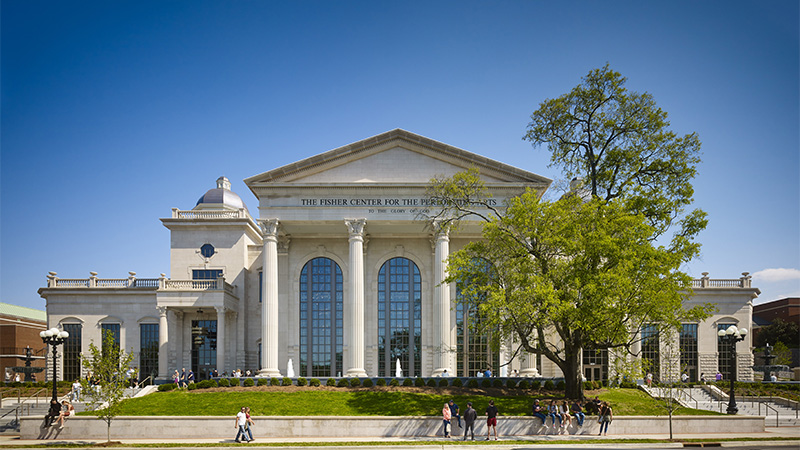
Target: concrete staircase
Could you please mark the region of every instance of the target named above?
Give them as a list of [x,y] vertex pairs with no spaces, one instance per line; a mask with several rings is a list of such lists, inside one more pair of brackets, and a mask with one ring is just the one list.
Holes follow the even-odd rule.
[[[742,397],[736,396],[738,415],[761,416],[765,417],[765,426],[770,427],[800,426],[800,405],[782,398],[756,397]],[[683,388],[672,388],[674,389],[640,386],[643,390],[653,397],[660,398],[667,398],[671,396],[684,407],[726,413],[729,400],[729,396],[714,386],[706,385],[701,387]]]

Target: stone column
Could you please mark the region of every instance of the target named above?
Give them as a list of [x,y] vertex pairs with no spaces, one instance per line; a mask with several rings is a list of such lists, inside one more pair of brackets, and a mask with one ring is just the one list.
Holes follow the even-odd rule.
[[523,352],[520,358],[520,376],[525,377],[539,377],[539,373],[536,361],[537,361],[536,354],[531,353]]
[[345,219],[345,224],[348,228],[349,236],[349,268],[350,274],[349,293],[344,306],[345,321],[344,347],[348,349],[348,357],[345,363],[345,376],[356,377],[363,377],[367,376],[364,366],[365,348],[364,333],[364,256],[363,249],[366,218],[358,219]]
[[158,306],[157,308],[159,315],[159,342],[158,365],[158,379],[168,379],[169,375],[168,358],[168,330],[167,307],[163,306]]
[[447,259],[449,255],[449,231],[447,226],[438,221],[433,223],[435,245],[433,269],[434,281],[434,297],[433,302],[434,322],[433,336],[434,340],[433,377],[440,376],[446,369],[450,375],[453,373],[450,367],[451,334],[450,325],[450,285],[444,281],[447,276]]
[[226,336],[226,308],[223,306],[215,306],[215,310],[217,311],[217,344],[216,349],[217,353],[216,358],[216,368],[219,373],[226,371],[225,360],[225,351],[227,343]]
[[[175,334],[176,368],[179,372],[184,366],[184,336],[185,332],[183,319],[184,315],[182,311],[172,310],[174,315],[176,324],[174,332]],[[190,344],[190,350],[191,348],[191,342]]]
[[278,238],[278,227],[279,223],[277,219],[259,220],[262,231],[263,243],[262,257],[263,261],[263,289],[262,312],[262,368],[259,372],[259,376],[268,377],[282,377],[278,367],[278,339],[279,333],[278,300],[278,256],[277,252]]

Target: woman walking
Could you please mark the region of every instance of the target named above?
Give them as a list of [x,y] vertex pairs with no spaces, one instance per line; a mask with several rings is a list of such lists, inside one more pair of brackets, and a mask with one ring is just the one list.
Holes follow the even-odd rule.
[[442,411],[443,417],[444,435],[445,439],[450,437],[449,429],[451,418],[452,417],[450,408],[448,403],[445,403]]
[[251,417],[250,412],[250,407],[246,407],[245,409],[246,421],[246,429],[249,436],[249,441],[254,441],[253,434],[252,435],[251,425],[254,425],[254,422]]
[[613,418],[613,411],[608,402],[602,402],[600,409],[599,417],[600,431],[597,435],[607,435],[608,426],[611,422]]

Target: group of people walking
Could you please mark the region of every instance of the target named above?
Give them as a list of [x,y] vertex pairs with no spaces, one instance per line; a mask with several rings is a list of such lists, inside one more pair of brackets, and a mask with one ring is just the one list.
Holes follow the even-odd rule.
[[255,424],[250,415],[250,407],[242,407],[240,411],[236,416],[236,424],[237,432],[235,442],[239,443],[243,440],[246,442],[254,441],[251,426]]

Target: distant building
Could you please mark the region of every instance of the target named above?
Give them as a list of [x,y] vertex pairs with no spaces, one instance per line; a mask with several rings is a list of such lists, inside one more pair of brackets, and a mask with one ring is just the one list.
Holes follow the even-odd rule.
[[[175,208],[161,222],[170,232],[170,277],[140,278],[132,271],[127,278],[107,279],[92,271],[87,279],[62,279],[53,271],[39,294],[46,299],[49,324],[71,333],[64,350],[63,376],[68,379],[81,375],[80,354],[86,354],[90,342],[100,343],[103,330],[109,332],[126,351],[132,351],[141,376],[167,380],[175,369],[191,368],[201,380],[215,369],[220,373],[249,369],[269,377],[285,376],[290,360],[296,375],[306,377],[353,376],[393,377],[399,364],[404,377],[452,375],[471,376],[491,365],[497,374],[517,370],[521,376],[562,376],[556,365],[533,355],[515,354],[511,342],[493,351],[486,336],[475,334],[469,325],[477,313],[456,305],[457,286],[442,283],[448,254],[481,237],[480,223],[471,222],[452,232],[420,219],[432,207],[424,194],[430,179],[477,167],[497,206],[530,188],[543,194],[552,180],[403,130],[394,130],[247,178],[245,182],[259,202],[255,218],[224,176],[188,210]],[[695,381],[701,372],[712,378],[718,369],[727,375],[732,370],[730,352],[718,347],[717,330],[731,326],[751,329],[752,301],[760,293],[746,273],[740,278],[723,280],[695,279],[691,302],[716,303],[720,312],[701,323],[687,323],[680,333],[681,364]],[[611,374],[609,351],[584,351],[584,374],[587,379],[607,379]],[[665,366],[663,343],[652,327],[640,351],[657,373]],[[750,337],[739,346],[739,379],[752,379]]]
[[[25,366],[26,347],[30,347],[35,358],[31,365],[35,367],[45,367],[46,347],[38,333],[47,329],[47,315],[45,311],[38,310],[0,302],[0,373],[4,374],[4,379],[14,379],[14,373],[9,367]],[[35,380],[45,380],[44,373],[34,374]],[[20,374],[20,379],[24,380],[24,375]]]
[[[800,324],[800,297],[789,297],[760,304],[753,307],[753,314],[754,340],[762,328],[773,323],[777,318],[784,322]],[[796,336],[796,341],[794,346],[790,345],[792,354],[790,367],[800,367],[800,348],[797,348],[798,341],[800,341],[800,336]]]

